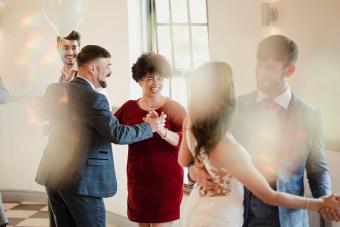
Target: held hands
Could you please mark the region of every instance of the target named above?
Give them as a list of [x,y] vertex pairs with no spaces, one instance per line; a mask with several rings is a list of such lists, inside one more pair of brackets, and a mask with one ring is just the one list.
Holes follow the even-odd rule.
[[160,117],[156,111],[149,111],[149,113],[143,118],[144,122],[146,122],[150,124],[153,131],[159,133],[160,131],[166,129],[164,128],[165,124],[166,114],[163,113],[163,111]]
[[323,201],[322,207],[319,212],[323,218],[328,220],[333,221],[339,222],[340,220],[340,195],[334,194],[326,196],[321,197],[321,198]]
[[218,183],[219,182],[215,182],[212,177],[208,174],[202,162],[196,161],[195,160],[195,165],[189,168],[189,175],[192,180],[197,182],[200,185],[208,192],[210,191],[211,192],[215,194],[215,193],[219,191],[220,187]]
[[[157,132],[161,137],[162,139],[166,139],[167,137],[168,131],[169,130],[165,128],[166,119],[167,115],[163,112],[162,111],[160,118],[159,116],[160,120],[160,124],[161,122],[159,129],[158,128]],[[153,114],[156,114],[158,118],[158,115],[157,112],[153,111],[151,111],[153,116],[156,116]]]

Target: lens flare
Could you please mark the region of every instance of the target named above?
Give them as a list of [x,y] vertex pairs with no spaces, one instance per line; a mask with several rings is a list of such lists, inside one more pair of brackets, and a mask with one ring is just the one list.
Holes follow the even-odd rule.
[[37,125],[40,121],[36,113],[32,107],[31,106],[27,106],[26,108],[27,118],[27,123],[30,125]]
[[63,95],[60,97],[59,102],[62,103],[67,103],[69,100],[68,94],[66,90],[64,90]]
[[44,21],[44,18],[39,14],[31,14],[27,15],[24,15],[20,20],[20,25],[22,26],[37,27],[41,25]]

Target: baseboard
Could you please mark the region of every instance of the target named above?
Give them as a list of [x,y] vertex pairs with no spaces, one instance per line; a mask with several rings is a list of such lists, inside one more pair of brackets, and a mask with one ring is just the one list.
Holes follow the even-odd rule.
[[[47,196],[45,192],[34,191],[16,190],[0,190],[1,195],[4,202],[30,202],[43,203],[47,203]],[[128,220],[126,217],[107,211],[106,214],[106,223],[114,225],[118,227],[134,227],[138,226],[134,223]]]
[[8,202],[32,202],[43,203],[47,203],[47,196],[45,192],[34,191],[18,190],[0,190],[0,192],[2,196],[3,201]]
[[106,212],[106,222],[110,224],[112,224],[118,227],[137,227],[137,224],[128,220],[126,217],[110,212]]

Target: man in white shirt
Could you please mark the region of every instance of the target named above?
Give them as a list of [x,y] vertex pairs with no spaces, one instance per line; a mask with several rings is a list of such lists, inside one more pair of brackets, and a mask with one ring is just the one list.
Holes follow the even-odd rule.
[[71,80],[76,76],[77,72],[76,60],[76,56],[79,51],[80,47],[80,41],[81,37],[79,33],[77,31],[73,31],[67,36],[62,38],[59,36],[57,36],[57,49],[62,61],[63,65],[63,67],[61,71],[61,75],[59,79],[59,82],[66,82]]
[[[62,38],[59,36],[57,36],[57,48],[63,64],[63,66],[59,80],[59,82],[67,82],[73,80],[77,75],[77,71],[76,56],[79,51],[80,47],[81,36],[78,31],[73,31],[67,36]],[[104,95],[108,100],[110,106],[111,108],[111,103],[108,96],[106,88],[97,88],[96,91]]]

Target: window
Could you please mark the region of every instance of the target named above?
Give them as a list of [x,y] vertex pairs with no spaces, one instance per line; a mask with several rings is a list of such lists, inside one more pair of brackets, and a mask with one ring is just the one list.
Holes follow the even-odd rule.
[[[171,65],[174,73],[164,86],[163,93],[172,99],[177,101],[187,108],[187,85],[185,75],[185,71],[193,69],[209,60],[208,35],[208,30],[207,7],[206,0],[148,0],[147,3],[147,49],[163,55],[167,58]],[[187,173],[187,169],[185,169],[185,176],[184,183],[188,184]]]
[[208,28],[206,0],[148,0],[148,14],[149,18],[148,23],[148,50],[164,55],[170,63],[174,71],[165,90],[172,99],[179,101],[182,105],[186,106],[187,102],[186,82],[183,73],[200,65],[209,60],[208,37]]

